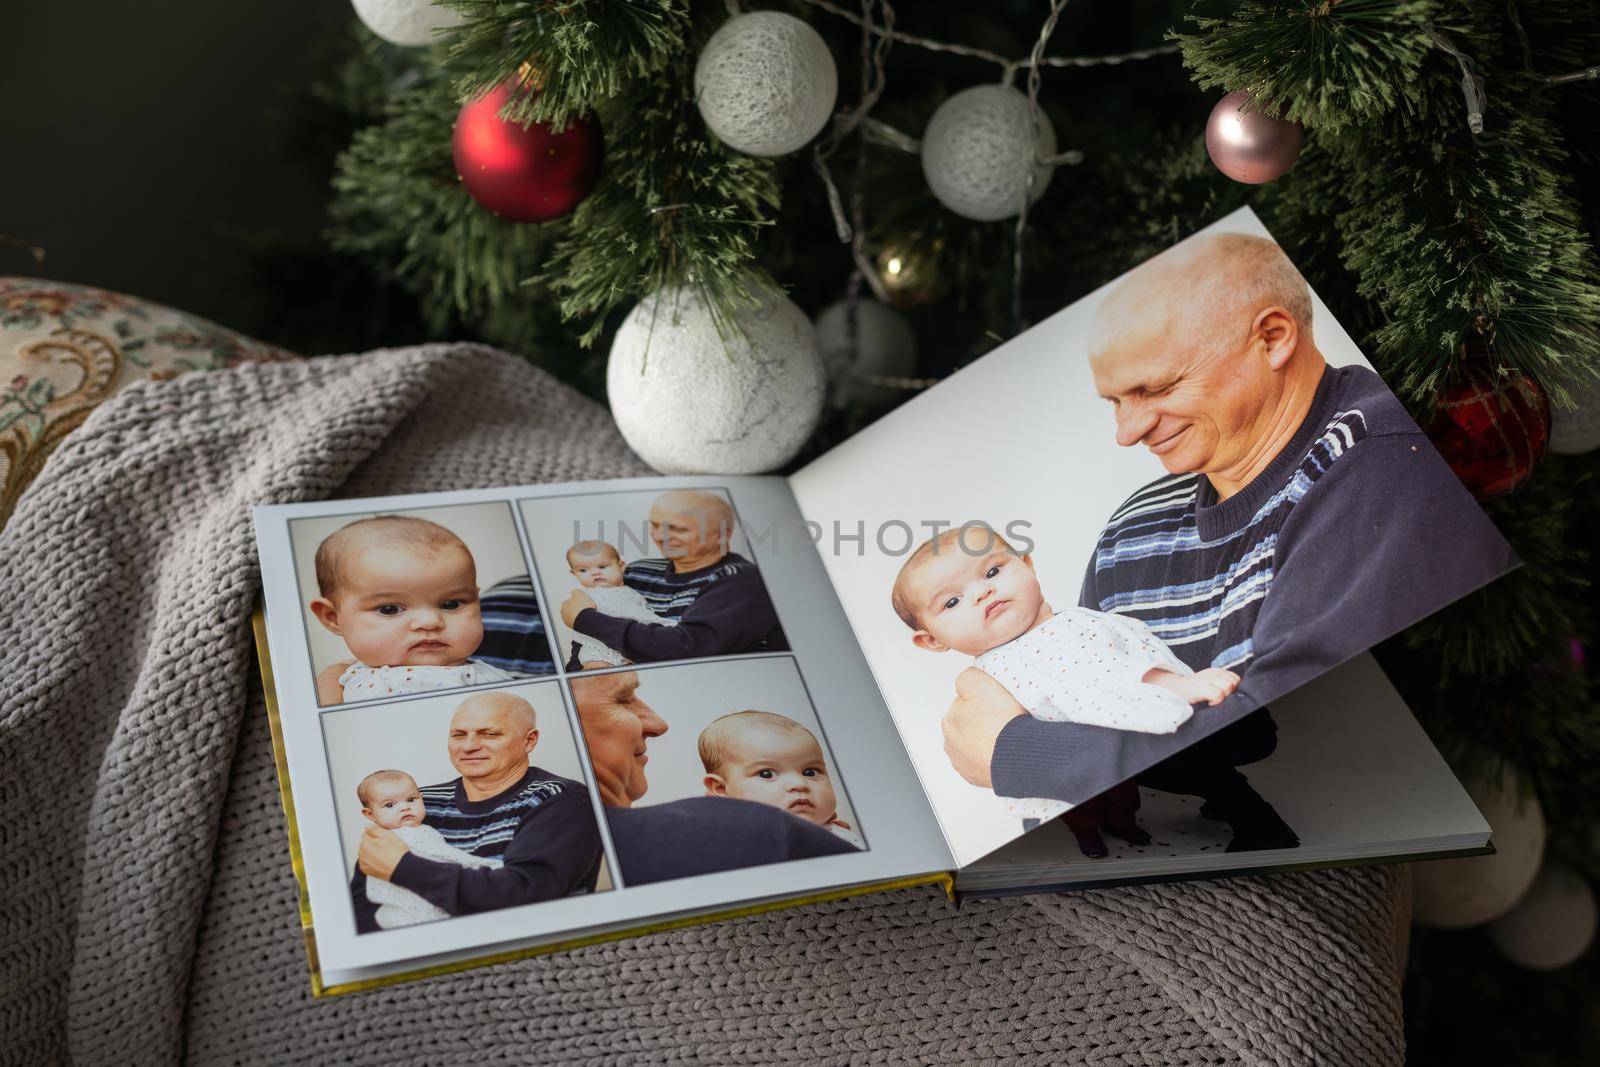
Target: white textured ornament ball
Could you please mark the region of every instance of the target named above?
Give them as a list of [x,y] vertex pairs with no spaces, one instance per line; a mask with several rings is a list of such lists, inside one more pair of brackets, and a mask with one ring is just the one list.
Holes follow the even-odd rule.
[[459,11],[442,7],[428,0],[351,0],[358,16],[367,27],[384,40],[403,46],[420,46],[434,43],[439,37],[435,31],[457,27],[465,20]]
[[699,110],[709,129],[732,148],[750,155],[768,157],[785,155],[804,146],[826,125],[836,101],[838,80],[836,65],[824,41],[811,26],[793,16],[778,12],[760,11],[734,16],[710,38],[698,60],[693,81]]
[[1547,827],[1537,797],[1520,795],[1518,779],[1509,771],[1503,775],[1476,776],[1465,783],[1468,792],[1490,825],[1496,854],[1469,858],[1423,862],[1413,866],[1414,918],[1420,925],[1444,929],[1466,928],[1490,921],[1508,912],[1531,886],[1542,864]]
[[[924,175],[932,192],[943,205],[961,216],[980,221],[993,221],[1018,215],[1027,194],[1036,201],[1050,182],[1055,167],[1036,161],[1056,154],[1055,131],[1041,110],[1035,123],[1027,97],[1010,86],[988,85],[966,89],[950,97],[936,110],[923,135],[921,154]],[[1030,171],[1034,177],[1032,190],[1027,189]]]
[[915,368],[916,356],[915,336],[910,326],[899,313],[874,300],[861,299],[856,302],[854,337],[852,342],[849,300],[840,301],[826,308],[817,320],[818,341],[828,376],[828,390],[834,406],[840,408],[852,406],[883,407],[906,395],[906,391],[871,381],[875,377],[909,377]]
[[663,474],[704,473],[733,474],[760,473],[779,467],[795,455],[817,426],[824,398],[825,376],[814,329],[805,314],[781,293],[765,290],[759,307],[741,309],[734,317],[742,332],[719,333],[711,311],[691,286],[667,289],[644,298],[624,320],[612,344],[607,371],[608,398],[615,421],[628,444],[650,465]]
[[1597,922],[1596,898],[1589,885],[1577,874],[1561,865],[1546,865],[1526,894],[1508,913],[1491,923],[1488,930],[1491,941],[1509,961],[1532,970],[1554,970],[1569,965],[1585,953],[1594,940]]
[[1600,381],[1591,380],[1569,386],[1576,407],[1570,410],[1552,403],[1549,450],[1557,454],[1574,455],[1588,452],[1600,447]]

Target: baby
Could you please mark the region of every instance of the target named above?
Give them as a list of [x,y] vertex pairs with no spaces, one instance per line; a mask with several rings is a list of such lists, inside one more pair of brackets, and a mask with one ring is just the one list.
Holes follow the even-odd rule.
[[[675,626],[678,620],[661,617],[650,610],[642,593],[623,584],[624,565],[616,548],[602,541],[589,540],[578,542],[569,549],[566,556],[570,571],[602,614],[660,625]],[[617,651],[592,638],[579,634],[576,641],[576,659],[586,668],[624,665],[628,661]]]
[[806,727],[788,717],[764,711],[748,710],[721,716],[704,729],[698,739],[699,753],[706,773],[703,782],[707,796],[728,796],[778,807],[826,829],[861,850],[865,842],[836,814],[837,799],[818,740]]
[[[424,824],[425,806],[415,781],[409,774],[396,770],[379,770],[368,775],[357,785],[357,794],[362,804],[362,814],[375,824],[398,834],[411,851],[422,858],[469,867],[499,868],[503,863],[498,859],[480,857],[450,846],[436,829]],[[383,879],[369,878],[366,887],[368,900],[378,906],[374,919],[380,928],[389,929],[450,917],[448,913],[417,894]]]
[[516,675],[470,658],[484,639],[474,561],[464,543],[448,529],[422,518],[390,515],[358,520],[341,528],[321,542],[314,561],[320,595],[311,602],[311,610],[323,627],[343,638],[355,661],[337,677],[344,702],[515,679]]
[[[1175,657],[1139,619],[1073,607],[1056,613],[1045,601],[1029,555],[1021,555],[989,528],[971,525],[952,529],[921,545],[904,563],[890,598],[897,614],[913,631],[914,645],[933,652],[953,650],[975,657],[975,665],[1004,686],[1033,717],[1141,732],[1169,735],[1190,718],[1195,702],[1216,705],[1237,688],[1239,677],[1217,667],[1195,672]],[[1140,845],[1150,837],[1133,822],[1131,810],[1137,808],[1137,792],[1130,782],[1116,788],[1134,792],[1123,824],[1103,827]],[[1062,810],[1059,801],[1012,800],[1012,811],[1026,819],[1050,818]],[[1096,824],[1081,827],[1068,820],[1086,856],[1106,855]]]

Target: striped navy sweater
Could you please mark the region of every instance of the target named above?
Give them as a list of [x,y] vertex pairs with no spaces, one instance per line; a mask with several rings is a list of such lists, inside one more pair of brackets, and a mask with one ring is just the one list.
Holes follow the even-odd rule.
[[990,766],[996,792],[1081,802],[1311,679],[1510,569],[1516,562],[1506,543],[1375,372],[1353,365],[1325,370],[1301,428],[1263,473],[1234,495],[1220,502],[1207,477],[1196,474],[1165,476],[1139,490],[1114,512],[1092,554],[1080,600],[1081,606],[1140,618],[1188,665],[1226,667],[1241,674],[1240,690],[1221,706],[1196,713],[1173,737],[1132,734],[1020,716],[1002,730]]
[[[437,830],[449,845],[481,857],[502,859],[502,868],[468,868],[407,853],[393,872],[392,884],[411,890],[452,915],[469,914],[593,891],[597,880],[602,854],[599,834],[586,785],[531,766],[519,782],[495,796],[479,801],[468,800],[460,779],[420,788],[426,808],[425,823]],[[359,931],[376,930],[375,910],[367,899],[364,874],[357,870],[351,885]]]
[[636,663],[764,651],[787,651],[789,647],[756,565],[732,551],[713,565],[678,574],[667,559],[642,560],[629,564],[624,571],[624,584],[639,591],[655,614],[678,621],[676,626],[666,626],[605,615],[593,608],[578,613],[572,628],[609,646]]
[[479,597],[485,637],[472,657],[515,674],[540,675],[555,673],[555,665],[545,625],[531,579],[523,574],[499,582]]

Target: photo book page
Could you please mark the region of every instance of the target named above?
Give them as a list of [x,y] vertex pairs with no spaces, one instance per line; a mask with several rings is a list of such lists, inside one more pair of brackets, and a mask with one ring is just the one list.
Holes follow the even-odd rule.
[[1298,835],[1249,782],[1248,768],[1282,745],[1268,704],[1514,567],[1509,546],[1251,211],[1243,208],[1045,320],[916,397],[789,478],[801,512],[820,532],[821,557],[960,867],[1064,813],[1086,856],[1105,855],[1106,839],[1141,840],[1140,787],[1197,799],[1231,826],[1236,850],[1290,848]]
[[783,480],[770,478],[653,479],[455,492],[257,508],[276,733],[281,741],[322,986],[334,986],[504,950],[824,891],[949,871],[953,861]]

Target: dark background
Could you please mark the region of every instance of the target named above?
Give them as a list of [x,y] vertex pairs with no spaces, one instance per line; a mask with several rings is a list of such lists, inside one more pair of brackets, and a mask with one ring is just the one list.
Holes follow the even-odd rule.
[[0,245],[0,273],[46,277],[100,286],[169,304],[248,332],[272,334],[241,246],[266,241],[315,242],[327,198],[328,173],[295,146],[294,91],[317,76],[320,61],[347,32],[352,12],[345,0],[274,0],[270,3],[203,3],[198,0],[80,0],[41,6],[8,2],[0,4],[0,65],[8,102],[0,122],[0,233],[46,249],[43,265],[14,245]]

